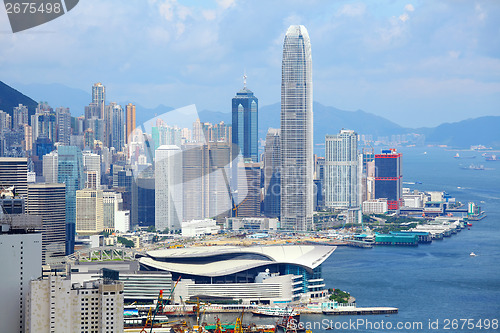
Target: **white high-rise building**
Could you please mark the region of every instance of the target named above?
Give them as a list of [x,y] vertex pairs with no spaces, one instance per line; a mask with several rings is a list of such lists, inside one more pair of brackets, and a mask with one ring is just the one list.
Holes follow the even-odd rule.
[[62,332],[72,333],[89,332],[110,332],[114,333],[123,332],[123,313],[124,299],[122,282],[96,280],[80,283],[72,283],[71,279],[66,279],[59,276],[51,275],[46,279],[31,280],[26,309],[26,333],[39,333]]
[[104,229],[110,231],[115,230],[116,219],[117,213],[120,209],[123,203],[122,194],[117,192],[111,191],[103,191],[103,223]]
[[86,188],[81,190],[76,190],[76,233],[84,235],[93,235],[101,233],[104,229],[103,220],[103,190],[95,190]]
[[313,183],[313,101],[311,45],[309,36],[305,27],[301,25],[293,25],[288,28],[285,36],[283,48],[281,98],[281,160],[282,165],[281,176],[281,225],[283,229],[303,231],[313,229],[313,206],[314,202]]
[[183,195],[182,152],[180,147],[173,145],[161,145],[155,152],[155,227],[158,231],[167,228],[170,230],[180,230],[183,217]]
[[[12,333],[16,332],[25,333],[25,308],[27,291],[29,290],[30,280],[38,278],[42,272],[42,234],[38,232],[32,232],[29,230],[41,229],[42,225],[42,220],[39,216],[18,215],[6,217],[0,216],[0,266],[2,270],[0,281],[0,331]],[[30,229],[19,230],[23,224]]]
[[43,174],[46,183],[57,183],[58,181],[58,154],[57,150],[55,150],[51,152],[50,153],[43,156]]
[[325,190],[326,194],[325,203],[327,208],[355,208],[360,206],[359,196],[361,192],[361,182],[360,157],[358,153],[358,140],[357,133],[351,130],[346,130],[342,129],[338,135],[327,135],[325,146],[326,150],[325,159]]
[[101,159],[100,155],[93,153],[89,151],[83,151],[82,153],[83,159],[83,163],[85,175],[85,187],[87,188],[100,189],[101,167]]

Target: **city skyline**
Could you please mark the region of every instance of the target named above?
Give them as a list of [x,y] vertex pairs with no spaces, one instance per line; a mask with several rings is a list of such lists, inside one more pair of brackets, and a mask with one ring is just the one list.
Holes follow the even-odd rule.
[[[26,86],[56,83],[85,91],[95,82],[104,82],[112,94],[106,99],[122,103],[129,101],[151,109],[161,104],[177,108],[194,103],[201,109],[230,112],[229,99],[240,84],[242,72],[247,71],[249,84],[264,106],[279,101],[279,52],[284,30],[291,24],[305,24],[316,43],[315,50],[315,98],[320,103],[348,110],[361,109],[389,119],[404,126],[434,125],[484,115],[500,115],[496,106],[500,98],[498,40],[494,34],[494,25],[500,15],[500,6],[492,2],[452,2],[426,3],[402,1],[388,3],[368,2],[333,2],[319,1],[303,6],[303,2],[277,3],[231,1],[205,2],[201,5],[189,1],[109,2],[88,1],[80,4],[68,14],[47,24],[16,34],[2,33],[0,40],[6,47],[1,50],[3,80],[30,94]],[[252,18],[263,12],[270,14],[258,26],[252,25]],[[2,14],[0,20],[2,31],[9,31],[7,16]],[[26,52],[28,48],[52,50],[41,54]],[[95,64],[94,48],[102,49],[100,60]],[[102,14],[111,12],[111,8],[115,9],[112,21],[103,18]],[[87,31],[100,31],[94,35]]]

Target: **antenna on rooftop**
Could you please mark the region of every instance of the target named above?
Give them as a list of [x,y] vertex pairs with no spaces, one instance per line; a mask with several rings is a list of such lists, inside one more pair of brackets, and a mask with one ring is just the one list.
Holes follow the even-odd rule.
[[244,89],[246,89],[246,80],[247,78],[246,71],[245,69],[243,77]]

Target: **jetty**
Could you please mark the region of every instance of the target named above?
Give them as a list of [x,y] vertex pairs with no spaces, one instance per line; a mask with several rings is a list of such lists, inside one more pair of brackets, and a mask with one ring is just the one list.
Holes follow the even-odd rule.
[[366,315],[387,314],[391,314],[398,313],[398,308],[392,307],[355,307],[351,308],[348,307],[344,308],[338,308],[330,310],[325,310],[321,313],[329,315]]

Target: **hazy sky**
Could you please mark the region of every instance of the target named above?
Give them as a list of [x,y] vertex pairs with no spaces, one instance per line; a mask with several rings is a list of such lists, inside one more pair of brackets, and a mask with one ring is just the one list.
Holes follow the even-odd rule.
[[230,111],[232,97],[242,86],[242,77],[245,70],[248,77],[248,87],[254,91],[262,106],[280,101],[282,43],[287,27],[292,24],[303,24],[308,29],[312,44],[314,99],[323,104],[347,110],[361,109],[390,119],[402,125],[411,127],[437,124],[485,115],[500,115],[500,1],[451,0],[447,1],[309,1],[167,0],[82,0],[75,8],[62,17],[41,26],[12,35],[4,7],[0,9],[0,79],[9,84],[58,83],[90,92],[93,82],[106,84],[108,100],[119,101],[131,100],[147,107],[154,107],[160,104],[177,107],[195,103],[199,110]]

